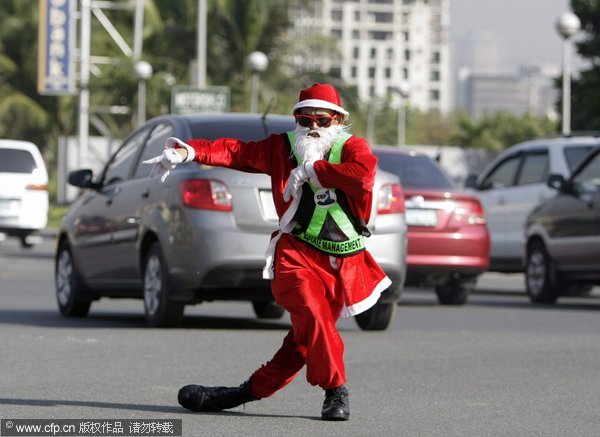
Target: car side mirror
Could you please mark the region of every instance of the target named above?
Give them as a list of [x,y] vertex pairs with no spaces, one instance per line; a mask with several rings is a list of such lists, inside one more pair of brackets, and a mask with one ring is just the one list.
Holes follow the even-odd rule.
[[68,183],[76,187],[83,188],[95,188],[98,186],[93,181],[93,171],[90,169],[83,169],[70,172],[68,178]]
[[468,174],[463,185],[467,188],[477,189],[477,175],[475,174]]
[[547,185],[551,188],[558,190],[559,192],[563,192],[566,191],[567,185],[567,183],[565,179],[562,175],[558,174],[552,174],[548,177],[547,181]]

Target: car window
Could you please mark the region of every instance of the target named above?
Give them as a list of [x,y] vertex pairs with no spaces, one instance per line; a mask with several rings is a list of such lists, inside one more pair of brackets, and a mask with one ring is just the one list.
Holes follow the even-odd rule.
[[517,185],[523,185],[535,183],[543,183],[547,180],[548,174],[549,160],[547,151],[541,151],[539,152],[529,153],[524,156],[523,163],[518,178]]
[[159,123],[152,131],[146,142],[144,149],[138,160],[134,174],[134,178],[145,177],[149,176],[152,166],[144,164],[141,162],[153,157],[158,156],[162,153],[166,139],[169,137],[174,136],[174,129],[169,123]]
[[521,155],[514,155],[500,162],[482,182],[481,189],[500,188],[508,187],[513,185],[515,180],[517,170],[521,161]]
[[588,145],[582,145],[580,146],[573,146],[565,147],[563,152],[570,171],[572,171],[581,163],[583,159],[587,154],[594,146]]
[[212,140],[222,138],[235,138],[244,141],[252,141],[261,140],[267,137],[270,132],[283,132],[294,129],[294,123],[289,121],[267,120],[268,125],[264,127],[261,123],[257,123],[255,118],[246,120],[241,120],[233,124],[229,120],[218,121],[210,123],[203,122],[199,123],[195,123],[190,126],[193,138],[202,138]]
[[449,190],[454,189],[454,184],[445,174],[434,161],[428,157],[381,153],[375,152],[378,157],[378,166],[383,170],[398,175],[403,186],[409,188],[420,188],[442,190]]
[[128,179],[134,160],[148,133],[148,129],[144,129],[133,136],[122,145],[113,156],[106,168],[103,179],[105,185],[109,185]]
[[572,181],[575,191],[579,193],[595,193],[600,191],[600,153],[598,153],[581,170],[578,174],[574,176]]
[[37,167],[34,159],[30,152],[26,150],[4,148],[0,148],[0,172],[13,173],[32,173]]

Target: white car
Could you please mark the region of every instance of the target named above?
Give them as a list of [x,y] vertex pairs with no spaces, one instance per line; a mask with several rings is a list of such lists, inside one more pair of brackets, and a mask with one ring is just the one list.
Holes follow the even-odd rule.
[[0,238],[4,239],[6,235],[20,238],[21,246],[27,248],[32,246],[33,240],[31,234],[46,227],[47,223],[49,201],[48,196],[48,176],[45,164],[37,146],[31,142],[12,140],[0,140]]
[[490,271],[507,272],[522,272],[524,268],[525,242],[524,230],[526,218],[535,206],[557,194],[546,184],[549,174],[558,174],[567,179],[576,167],[593,147],[600,144],[600,137],[591,135],[545,139],[538,139],[517,144],[503,151],[484,170],[480,176],[470,175],[465,184],[469,193],[478,197],[484,208],[490,239]]

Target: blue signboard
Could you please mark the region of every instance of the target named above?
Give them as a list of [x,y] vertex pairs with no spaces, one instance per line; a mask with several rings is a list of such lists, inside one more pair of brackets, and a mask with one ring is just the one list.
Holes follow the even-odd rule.
[[45,95],[75,94],[75,44],[73,0],[39,0],[39,19],[38,87],[38,93]]

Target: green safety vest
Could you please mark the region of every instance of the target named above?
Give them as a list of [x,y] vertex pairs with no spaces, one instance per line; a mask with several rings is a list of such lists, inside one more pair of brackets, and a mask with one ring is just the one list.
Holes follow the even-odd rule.
[[[339,256],[350,256],[365,249],[365,242],[363,234],[369,235],[365,228],[362,234],[358,233],[354,224],[350,217],[351,212],[349,207],[343,208],[335,198],[345,199],[345,194],[337,191],[333,188],[318,189],[309,182],[303,185],[302,192],[301,205],[312,207],[313,211],[308,223],[298,223],[292,232],[294,236],[329,254]],[[344,144],[351,135],[343,132],[335,141],[329,154],[328,163],[339,164],[341,160],[341,155]],[[329,238],[324,238],[324,234],[328,234],[327,228],[332,226],[331,219],[343,234],[339,235],[335,241]],[[295,148],[294,131],[286,132],[297,163],[301,163]],[[298,211],[294,218],[297,219]]]

